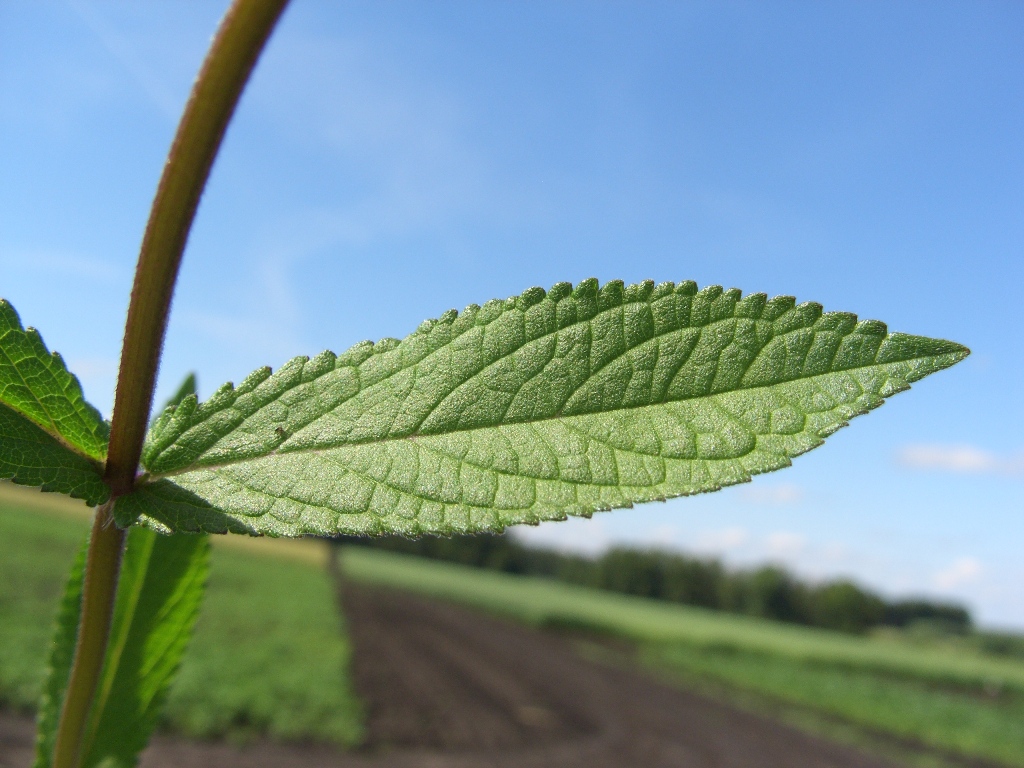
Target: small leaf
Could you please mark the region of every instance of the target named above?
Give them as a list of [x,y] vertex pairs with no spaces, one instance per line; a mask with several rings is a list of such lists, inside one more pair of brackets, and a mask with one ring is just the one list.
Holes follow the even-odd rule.
[[163,410],[177,406],[184,398],[190,395],[195,395],[197,391],[197,378],[195,372],[190,372],[184,378],[175,392],[164,405]]
[[90,459],[68,449],[36,424],[7,406],[0,404],[0,479],[7,479],[19,484],[37,486],[46,491],[53,491],[84,499],[90,506],[106,502],[110,491],[103,481],[99,467]]
[[192,632],[205,588],[209,562],[209,542],[206,536],[186,534],[164,536],[140,527],[133,527],[128,534],[107,654],[83,751],[85,757],[83,768],[106,765],[128,768],[136,764],[138,755],[148,742]]
[[40,427],[68,448],[100,463],[105,459],[110,429],[97,410],[84,399],[78,379],[68,371],[60,355],[47,349],[37,331],[32,328],[24,329],[15,310],[6,300],[0,299],[0,402]]
[[784,466],[843,425],[924,376],[962,360],[970,351],[956,343],[887,332],[886,325],[844,313],[823,313],[821,305],[709,286],[700,291],[693,282],[631,285],[586,280],[574,288],[566,283],[442,315],[402,341],[359,344],[340,356],[325,352],[313,359],[295,358],[275,373],[258,369],[237,388],[225,385],[203,404],[189,396],[155,420],[142,455],[147,475],[134,494],[118,499],[115,512],[121,525],[137,520],[164,529],[280,535],[395,532],[410,535],[492,530],[717,489]]
[[72,566],[58,613],[45,682],[37,716],[36,753],[33,768],[50,768],[54,750],[58,725],[73,661],[81,609],[81,601],[88,540],[80,549]]

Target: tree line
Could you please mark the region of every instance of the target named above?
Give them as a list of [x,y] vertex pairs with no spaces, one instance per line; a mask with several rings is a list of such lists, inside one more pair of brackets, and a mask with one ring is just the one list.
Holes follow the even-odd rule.
[[972,628],[972,617],[963,606],[920,599],[891,601],[846,579],[814,584],[800,579],[780,566],[770,565],[748,570],[728,569],[718,560],[659,550],[618,547],[594,558],[527,546],[506,535],[489,534],[446,538],[428,537],[409,539],[397,536],[374,538],[345,537],[344,542],[514,574],[541,576],[608,591],[857,634],[878,626],[906,627],[915,622],[926,622],[947,632],[966,633]]

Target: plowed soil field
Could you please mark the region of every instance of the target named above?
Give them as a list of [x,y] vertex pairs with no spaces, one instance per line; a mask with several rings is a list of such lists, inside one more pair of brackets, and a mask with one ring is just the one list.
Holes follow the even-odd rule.
[[[653,680],[642,672],[591,661],[579,655],[569,640],[446,604],[395,592],[349,586],[342,595],[355,648],[355,683],[367,708],[368,741],[358,753],[344,753],[327,747],[260,743],[240,747],[158,737],[142,759],[142,767],[271,768],[329,766],[344,768],[547,768],[678,768],[893,768],[893,763],[815,738],[795,729]],[[31,764],[32,724],[27,718],[0,716],[0,767],[26,768]]]

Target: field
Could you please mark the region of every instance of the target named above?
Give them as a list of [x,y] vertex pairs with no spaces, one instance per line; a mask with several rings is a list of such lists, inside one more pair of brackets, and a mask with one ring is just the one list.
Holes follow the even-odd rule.
[[[364,594],[359,614],[367,657],[377,657],[406,619],[396,614],[367,646],[366,632],[381,616],[366,608],[366,589],[392,588],[457,603],[581,642],[580,647],[612,666],[638,660],[657,678],[836,736],[904,746],[940,765],[1024,765],[1024,661],[892,636],[864,638],[774,623],[603,592],[541,579],[518,577],[349,546],[341,551],[345,579]],[[211,582],[201,619],[169,701],[164,727],[188,736],[246,739],[261,734],[284,740],[354,745],[364,736],[364,716],[349,678],[352,647],[336,610],[336,596],[325,567],[329,548],[320,542],[255,540],[242,537],[216,537]],[[69,561],[84,536],[88,521],[78,505],[0,485],[0,707],[29,712],[37,696],[54,609]],[[469,664],[455,653],[454,638],[440,625],[426,624],[416,630],[425,638],[449,638],[436,651],[447,663]],[[406,638],[401,660],[423,652],[425,644]],[[410,719],[440,716],[430,705]],[[457,619],[473,637],[471,613]],[[382,675],[400,666],[387,661]],[[512,686],[520,673],[509,671]]]
[[[222,539],[214,549],[209,588],[198,626],[169,699],[164,725],[187,736],[243,739],[257,733],[288,739],[313,739],[347,745],[357,743],[361,734],[359,706],[346,679],[350,652],[335,605],[333,587],[320,560],[291,557],[288,547],[270,549],[271,555],[256,557]],[[0,582],[0,705],[28,712],[38,698],[55,609],[71,559],[88,531],[88,519],[77,504],[0,485]]]
[[513,576],[350,547],[343,554],[346,572],[355,580],[409,590],[504,615],[540,627],[580,630],[636,642],[640,659],[654,671],[724,695],[755,694],[752,704],[778,709],[778,703],[795,706],[794,717],[815,712],[861,728],[868,734],[883,734],[958,755],[978,756],[1009,765],[1024,765],[1024,662],[887,638],[861,638],[590,590],[547,580]]

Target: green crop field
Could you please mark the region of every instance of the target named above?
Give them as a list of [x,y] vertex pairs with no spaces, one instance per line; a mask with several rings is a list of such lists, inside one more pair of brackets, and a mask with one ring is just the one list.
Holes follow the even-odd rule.
[[[820,714],[815,727],[832,723],[1009,765],[1024,766],[1024,661],[892,637],[855,637],[582,588],[537,578],[519,577],[350,546],[343,550],[343,563],[349,578],[455,601],[541,627],[559,627],[613,635],[635,642],[641,660],[662,677],[777,712]],[[251,733],[352,744],[360,737],[359,708],[346,678],[349,652],[324,566],[327,548],[318,542],[253,540],[244,537],[216,537],[208,600],[168,704],[164,726],[181,733],[198,736],[244,736]],[[87,519],[77,505],[0,485],[0,705],[30,711],[37,697],[52,619],[68,565],[87,530]]]
[[346,572],[354,579],[417,592],[502,614],[533,625],[584,629],[626,638],[638,643],[640,658],[656,672],[694,684],[713,683],[721,690],[756,694],[764,700],[806,709],[864,729],[865,733],[883,733],[943,751],[980,757],[1015,766],[1024,765],[1024,661],[890,638],[866,638],[771,622],[588,589],[538,578],[521,577],[349,546],[342,554]]
[[[316,740],[351,745],[360,740],[361,712],[347,680],[349,650],[334,603],[333,589],[321,560],[274,555],[275,549],[230,546],[226,537],[217,537],[219,546],[214,547],[209,588],[195,634],[170,695],[164,718],[165,727],[190,736],[243,738],[257,732],[285,739]],[[77,505],[57,497],[0,486],[0,705],[31,712],[39,694],[56,606],[71,559],[88,531],[88,519]],[[281,553],[289,554],[286,541]]]

